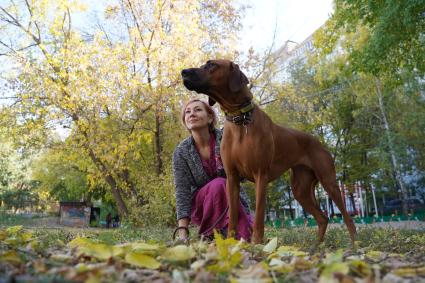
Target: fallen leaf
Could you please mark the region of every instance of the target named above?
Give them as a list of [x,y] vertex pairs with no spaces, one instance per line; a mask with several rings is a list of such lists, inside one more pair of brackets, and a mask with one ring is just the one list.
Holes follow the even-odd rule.
[[293,257],[291,263],[293,266],[295,270],[300,271],[308,270],[312,268],[313,268],[313,263],[310,261],[306,260],[303,258],[297,257]]
[[268,267],[265,263],[261,262],[259,263],[251,266],[246,269],[242,270],[237,270],[233,273],[239,278],[234,278],[235,282],[245,282],[248,280],[251,282],[272,282],[272,280],[269,275],[268,271]]
[[9,263],[13,265],[18,265],[22,263],[24,263],[23,262],[19,255],[16,251],[12,250],[9,250],[0,255],[0,262],[5,262]]
[[404,268],[398,268],[394,270],[390,271],[394,274],[401,277],[413,277],[417,276],[417,270],[416,268],[406,267]]
[[125,260],[128,263],[136,266],[141,267],[152,269],[156,269],[160,267],[161,265],[162,264],[150,256],[138,251],[133,251],[126,255]]
[[122,255],[124,253],[122,248],[108,245],[106,244],[97,244],[91,243],[93,244],[86,244],[77,248],[80,254],[84,254],[88,256],[91,256],[101,260],[106,260],[112,257],[116,257]]
[[320,274],[319,281],[321,283],[328,282],[333,279],[335,274],[338,273],[338,274],[347,275],[349,271],[349,268],[348,263],[342,262],[335,262],[325,266],[322,270]]
[[294,246],[281,246],[277,249],[276,253],[281,257],[287,256],[285,257],[292,256],[301,257],[309,255],[308,254],[308,253],[301,251],[298,250],[300,249]]
[[272,253],[277,247],[277,237],[272,238],[265,246],[264,245],[263,252],[269,253]]
[[144,251],[155,251],[159,250],[159,245],[155,244],[149,244],[142,242],[131,243],[131,247],[133,250]]
[[383,259],[385,254],[383,252],[377,251],[370,251],[365,254],[365,258],[373,262],[378,262],[382,260]]
[[90,239],[86,238],[84,238],[77,236],[77,237],[70,241],[68,244],[69,247],[74,248],[85,246],[89,245],[94,243],[94,241]]
[[0,241],[2,241],[6,239],[8,235],[7,231],[3,230],[0,230]]
[[197,260],[193,262],[190,266],[190,268],[196,271],[197,271],[201,268],[205,266],[206,261],[204,260]]
[[23,226],[21,225],[16,225],[18,226],[13,226],[6,229],[7,233],[10,235],[14,235],[21,231],[23,228]]
[[162,258],[169,261],[185,261],[189,260],[194,257],[195,257],[195,253],[191,247],[190,246],[182,245],[177,245],[177,246],[170,248],[169,248],[162,254]]
[[372,274],[372,270],[370,266],[365,262],[361,260],[354,260],[349,262],[349,266],[351,271],[357,275],[362,277],[366,277]]

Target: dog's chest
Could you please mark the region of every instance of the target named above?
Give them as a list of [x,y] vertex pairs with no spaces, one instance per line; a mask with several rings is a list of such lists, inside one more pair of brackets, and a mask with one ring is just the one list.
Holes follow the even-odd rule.
[[240,174],[249,179],[251,176],[260,170],[267,170],[273,159],[274,146],[270,139],[258,136],[248,128],[248,133],[244,132],[244,129],[230,132],[224,131],[223,138],[221,145],[221,152],[223,160],[225,163],[225,167],[234,167]]

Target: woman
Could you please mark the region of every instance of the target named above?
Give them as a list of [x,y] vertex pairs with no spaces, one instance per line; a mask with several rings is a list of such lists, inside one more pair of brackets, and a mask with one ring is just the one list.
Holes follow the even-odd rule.
[[[215,229],[226,235],[228,222],[228,208],[226,196],[226,183],[225,174],[220,156],[220,144],[222,132],[214,127],[217,119],[213,109],[206,102],[195,99],[188,102],[184,108],[181,117],[182,122],[191,135],[180,143],[176,148],[173,155],[173,168],[178,226],[177,231],[180,240],[187,241],[188,237],[188,226],[190,221],[199,227],[198,233],[205,237],[211,238]],[[236,235],[250,241],[252,228],[246,194],[241,189],[241,204],[239,208],[239,218]]]

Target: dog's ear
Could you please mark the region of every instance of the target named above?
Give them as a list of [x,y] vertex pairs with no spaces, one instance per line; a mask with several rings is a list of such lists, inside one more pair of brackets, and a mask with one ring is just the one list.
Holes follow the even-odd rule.
[[215,100],[210,97],[208,97],[208,101],[210,106],[212,106],[217,102]]
[[230,65],[230,72],[229,87],[232,92],[237,92],[241,90],[243,86],[247,85],[249,82],[248,78],[246,77],[244,73],[240,70],[238,65],[232,62]]

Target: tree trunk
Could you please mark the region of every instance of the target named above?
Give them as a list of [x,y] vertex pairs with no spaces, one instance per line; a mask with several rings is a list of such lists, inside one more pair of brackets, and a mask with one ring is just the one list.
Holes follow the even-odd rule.
[[128,210],[125,203],[122,198],[121,193],[114,178],[110,175],[106,175],[105,180],[106,178],[107,183],[110,185],[112,193],[117,204],[118,212],[119,215],[121,219],[126,218],[124,217],[128,216]]
[[357,212],[355,204],[354,196],[352,192],[350,192],[349,195],[349,197],[353,211],[353,215],[354,213],[356,216]]
[[140,206],[141,206],[147,203],[146,202],[142,196],[138,193],[136,187],[132,181],[130,179],[130,173],[128,169],[124,169],[117,175],[128,185],[131,193],[129,194],[136,199],[136,204]]
[[406,202],[408,197],[407,198],[407,193],[401,174],[395,152],[394,147],[391,131],[386,115],[385,107],[384,107],[382,91],[381,81],[376,77],[376,86],[380,111],[383,124],[389,148],[389,152],[393,171],[396,182],[401,192],[401,196],[402,204],[403,214],[407,215],[408,211]]
[[156,126],[155,133],[155,144],[156,164],[156,174],[159,176],[163,171],[162,151],[161,132],[161,123],[160,118],[158,113],[156,113],[155,116],[155,128]]
[[335,213],[332,199],[329,197],[328,196],[329,202],[330,213],[329,211],[330,214],[330,218],[333,218],[335,215]]
[[292,207],[292,201],[291,192],[291,188],[292,187],[288,186],[288,190],[289,206],[291,220],[294,220],[294,213]]

